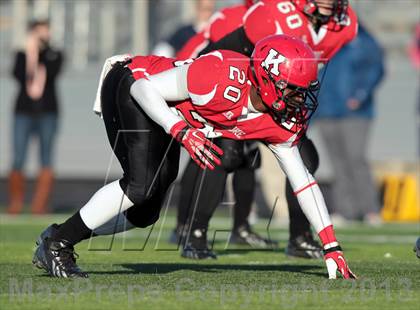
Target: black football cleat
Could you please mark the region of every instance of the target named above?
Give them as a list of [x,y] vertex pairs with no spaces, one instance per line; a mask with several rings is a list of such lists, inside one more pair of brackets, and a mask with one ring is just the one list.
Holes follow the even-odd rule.
[[56,233],[60,225],[59,225],[55,223],[49,226],[41,233],[36,242],[36,246],[39,246],[45,239],[50,238]]
[[417,258],[419,258],[420,260],[420,237],[419,237],[416,242],[415,246],[414,246],[413,250],[416,254]]
[[278,243],[272,240],[264,238],[253,231],[249,225],[244,225],[232,231],[229,241],[229,243],[233,244],[244,245],[248,245],[253,248],[266,249],[274,249],[278,248]]
[[169,243],[174,244],[183,244],[186,238],[188,231],[189,228],[188,225],[177,225],[177,227],[172,231],[170,236],[169,239]]
[[203,259],[216,259],[217,257],[215,253],[208,247],[207,238],[207,230],[203,229],[196,229],[192,231],[190,236],[186,238],[186,244],[182,248],[181,256],[185,258],[202,260]]
[[306,233],[304,235],[289,239],[288,245],[285,251],[287,256],[311,259],[318,259],[323,257],[323,250],[321,246],[317,241],[313,239],[312,233]]
[[77,253],[75,253],[73,246],[65,240],[54,241],[49,238],[45,238],[36,249],[32,262],[37,268],[44,269],[51,277],[74,278],[88,278],[88,274],[82,271],[76,264]]

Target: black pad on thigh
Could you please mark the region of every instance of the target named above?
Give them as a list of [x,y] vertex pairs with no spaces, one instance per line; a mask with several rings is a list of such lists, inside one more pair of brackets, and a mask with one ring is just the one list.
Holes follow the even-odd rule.
[[[169,186],[177,176],[179,161],[179,145],[157,124],[145,113],[130,95],[131,85],[135,82],[130,70],[119,65],[115,65],[106,78],[102,94],[104,118],[110,143],[123,169],[124,175],[120,182],[122,188],[130,200],[137,206],[143,206],[146,201],[154,201],[158,195],[164,196]],[[156,212],[149,211],[158,215],[160,210]],[[145,218],[155,218],[150,215]]]
[[231,172],[237,169],[243,165],[245,159],[244,150],[244,142],[235,140],[227,139],[216,139],[215,142],[217,144],[222,148],[224,153],[222,157],[222,166],[227,172]]
[[127,150],[125,155],[128,162],[128,169],[124,171],[124,177],[121,182],[126,194],[135,205],[141,205],[147,200],[159,193],[165,193],[167,189],[176,177],[178,171],[179,157],[179,145],[157,124],[151,120],[130,95],[129,91],[133,81],[131,76],[128,78],[122,79],[119,86],[117,101],[119,119],[121,120],[122,130],[119,138],[123,140]]
[[242,168],[257,169],[261,167],[261,155],[260,151],[256,142],[246,141],[245,144],[245,153],[244,164]]

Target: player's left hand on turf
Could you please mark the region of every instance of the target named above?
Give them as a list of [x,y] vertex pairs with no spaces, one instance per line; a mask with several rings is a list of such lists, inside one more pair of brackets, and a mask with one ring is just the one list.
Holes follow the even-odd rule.
[[195,128],[190,127],[186,122],[180,121],[172,127],[171,131],[171,135],[178,141],[183,145],[190,155],[193,160],[203,169],[208,168],[212,170],[214,169],[216,165],[220,165],[221,161],[220,156],[223,155],[223,150],[221,149],[211,141],[207,139],[203,132]]
[[351,271],[344,257],[344,255],[340,247],[338,245],[336,248],[324,250],[324,257],[328,272],[329,279],[337,279],[337,271],[341,274],[344,279],[357,279],[356,275]]

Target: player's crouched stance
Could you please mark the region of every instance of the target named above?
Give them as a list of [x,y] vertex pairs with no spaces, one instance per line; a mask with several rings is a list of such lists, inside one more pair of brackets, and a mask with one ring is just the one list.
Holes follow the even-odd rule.
[[[262,140],[273,152],[290,181],[303,210],[318,234],[323,245],[329,277],[335,279],[337,270],[345,278],[356,278],[348,267],[335,236],[322,194],[317,184],[302,162],[296,143],[306,130],[307,122],[317,105],[314,89],[317,84],[317,62],[311,49],[301,40],[276,34],[257,43],[251,59],[232,51],[217,51],[203,56],[192,62],[176,67],[177,62],[172,59],[152,56],[130,58],[126,63],[116,63],[106,76],[102,86],[101,109],[109,140],[124,172],[123,178],[101,188],[81,210],[61,225],[51,225],[40,237],[34,259],[35,265],[46,270],[50,275],[60,277],[87,277],[76,264],[73,246],[90,236],[120,232],[136,227],[147,227],[157,220],[166,191],[177,175],[179,156],[179,146],[173,139],[182,144],[200,167],[212,169],[220,163],[221,150],[210,141],[208,137],[222,137],[240,140]],[[177,108],[175,113],[170,107]]]

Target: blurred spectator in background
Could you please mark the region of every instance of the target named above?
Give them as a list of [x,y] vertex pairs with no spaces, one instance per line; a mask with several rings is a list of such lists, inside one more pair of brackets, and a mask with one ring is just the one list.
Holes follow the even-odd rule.
[[187,43],[187,41],[203,29],[206,25],[213,13],[215,8],[215,0],[197,0],[195,6],[196,4],[195,17],[193,23],[182,26],[175,31],[167,40],[168,41],[159,42],[153,50],[151,54],[155,55],[169,57],[174,57],[179,50]]
[[39,152],[41,166],[36,185],[31,207],[32,214],[41,214],[46,212],[46,207],[53,182],[52,159],[52,153],[57,130],[58,114],[58,101],[56,91],[56,80],[62,65],[62,53],[49,46],[50,34],[50,29],[48,20],[38,20],[30,23],[27,36],[25,50],[16,52],[13,74],[19,85],[19,90],[16,100],[14,112],[13,143],[13,164],[9,179],[9,189],[10,201],[8,212],[12,214],[21,213],[24,201],[25,178],[22,171],[25,161],[30,138],[36,137],[39,143]]
[[317,122],[326,144],[334,171],[335,178],[331,188],[332,209],[335,219],[356,220],[362,219],[371,224],[380,223],[379,215],[380,207],[377,193],[366,157],[369,134],[374,114],[374,93],[384,75],[384,55],[380,46],[360,23],[357,38],[344,47],[328,64],[319,95],[319,105],[317,113]]
[[[420,71],[420,22],[415,25],[414,35],[413,39],[408,48],[408,52],[412,62],[414,68],[418,71]],[[419,137],[420,135],[420,91],[418,88],[417,93],[417,133]],[[418,146],[418,155],[420,155],[420,143]]]
[[408,51],[413,65],[417,70],[420,70],[420,23],[417,23],[416,27],[415,25],[414,36],[412,42],[410,43]]

